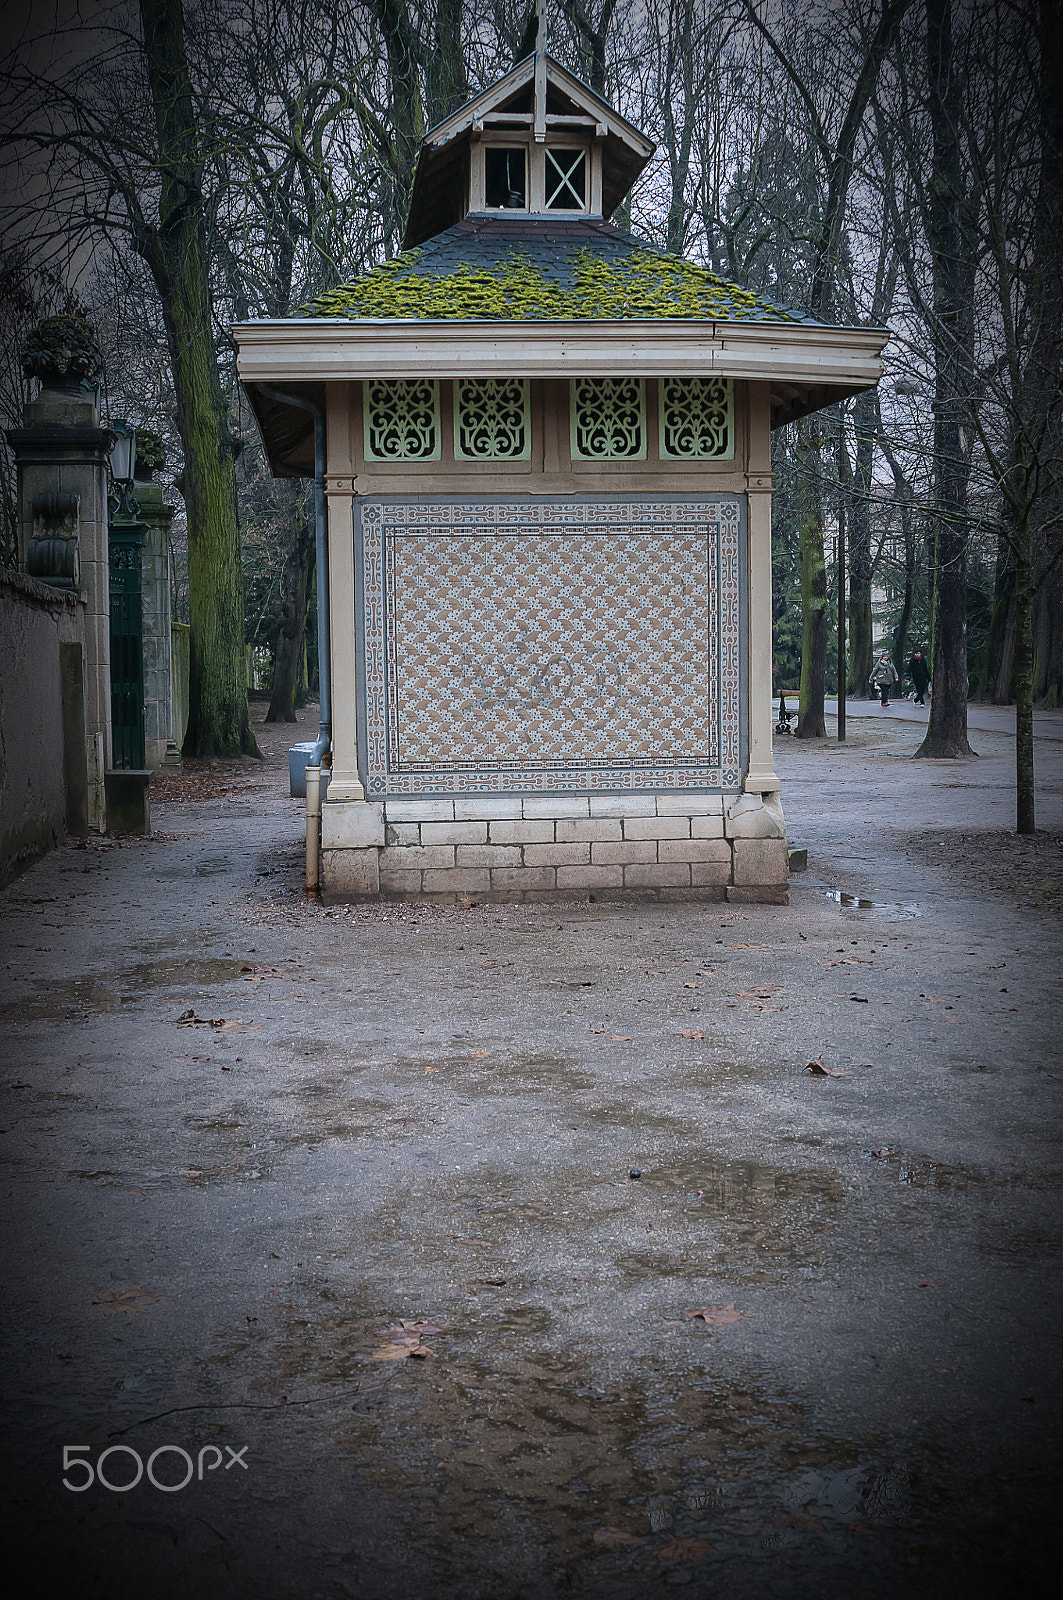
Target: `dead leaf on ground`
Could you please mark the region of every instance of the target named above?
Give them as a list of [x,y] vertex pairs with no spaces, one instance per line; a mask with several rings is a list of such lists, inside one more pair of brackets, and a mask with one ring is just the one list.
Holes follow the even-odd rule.
[[704,1039],[704,1034],[700,1031],[690,1028],[681,1030],[681,1036],[688,1039],[699,1040]]
[[610,1037],[610,1042],[632,1042],[631,1036],[623,1036],[615,1035]]
[[493,1052],[487,1051],[478,1051],[470,1054],[468,1058],[470,1060],[478,1060],[485,1059],[491,1056]]
[[122,1289],[106,1289],[93,1304],[99,1306],[102,1314],[107,1315],[123,1312],[139,1312],[170,1297],[153,1294],[141,1286],[133,1286]]
[[382,1341],[381,1347],[368,1358],[373,1361],[400,1361],[411,1357],[422,1359],[434,1353],[422,1343],[422,1339],[443,1331],[441,1325],[435,1325],[423,1320],[402,1320],[387,1328],[372,1330],[374,1336]]
[[708,1541],[689,1537],[677,1537],[667,1541],[660,1546],[656,1553],[661,1560],[667,1562],[684,1561],[697,1565],[701,1565],[707,1552],[715,1548]]
[[644,1542],[642,1538],[631,1533],[623,1528],[606,1528],[596,1529],[592,1536],[594,1542],[605,1549],[615,1549],[635,1546]]
[[805,1071],[812,1075],[844,1078],[848,1075],[837,1068],[823,1064],[822,1055],[807,1063]]
[[261,1028],[262,1024],[248,1023],[242,1019],[230,1018],[202,1018],[191,1008],[174,1020],[176,1025],[185,1027],[206,1026],[216,1031],[225,1031],[242,1030],[250,1028]]
[[707,1324],[718,1326],[728,1325],[744,1319],[745,1315],[736,1310],[735,1303],[731,1302],[725,1307],[710,1306],[686,1311],[684,1315],[688,1318],[702,1320]]
[[476,1281],[485,1286],[500,1287],[506,1285],[508,1281],[508,1277],[504,1276],[499,1276]]
[[768,944],[746,944],[736,944],[731,946],[732,949],[760,949],[769,948]]
[[841,965],[847,965],[854,966],[866,964],[869,965],[874,964],[869,959],[848,955],[834,958],[821,963],[825,967],[831,968]]
[[828,1531],[821,1519],[805,1511],[789,1511],[777,1515],[775,1519],[776,1526],[783,1527],[789,1527],[808,1532],[816,1532],[826,1537]]
[[759,985],[743,991],[738,992],[736,998],[741,999],[765,999],[776,992],[775,987],[766,985]]
[[698,989],[700,986],[697,982],[685,981],[683,985],[684,988],[694,990]]
[[892,1147],[887,1146],[870,1152],[872,1158],[879,1160],[887,1160],[893,1157],[895,1153]]

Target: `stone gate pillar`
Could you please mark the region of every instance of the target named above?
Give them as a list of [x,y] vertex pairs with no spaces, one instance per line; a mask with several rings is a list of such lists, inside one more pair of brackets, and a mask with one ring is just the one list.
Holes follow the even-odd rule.
[[108,458],[115,436],[100,424],[95,385],[103,366],[89,326],[72,317],[58,317],[42,323],[28,341],[22,358],[25,372],[41,381],[40,393],[24,409],[23,427],[7,431],[17,468],[19,566],[25,571],[35,523],[40,523],[44,497],[58,495],[77,497],[76,526],[80,589],[86,604],[84,635],[84,675],[89,827],[101,832],[106,828],[104,773],[111,760],[109,642]]

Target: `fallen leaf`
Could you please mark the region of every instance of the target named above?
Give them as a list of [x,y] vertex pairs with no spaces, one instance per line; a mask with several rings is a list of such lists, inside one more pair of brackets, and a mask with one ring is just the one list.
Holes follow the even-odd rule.
[[470,1060],[476,1060],[485,1059],[491,1056],[492,1052],[487,1051],[472,1052],[468,1058]]
[[884,1147],[870,1152],[872,1158],[880,1160],[886,1160],[891,1158],[895,1153],[891,1147]]
[[805,1069],[809,1074],[844,1078],[848,1075],[834,1067],[824,1065],[821,1056],[812,1061],[808,1062]]
[[616,1035],[610,1037],[610,1042],[632,1042],[630,1036],[614,1036]]
[[594,1542],[603,1548],[612,1549],[635,1546],[645,1541],[641,1538],[624,1529],[607,1527],[596,1530],[592,1536]]
[[783,1527],[790,1527],[804,1531],[816,1532],[826,1537],[827,1529],[819,1518],[805,1511],[791,1511],[777,1515],[775,1519],[776,1526]]
[[714,1548],[708,1541],[689,1537],[670,1539],[660,1546],[656,1552],[659,1558],[665,1562],[684,1561],[697,1565],[702,1565],[706,1553]]
[[508,1281],[507,1276],[500,1276],[486,1279],[476,1280],[483,1285],[497,1287],[504,1286]]
[[937,1288],[941,1286],[938,1282],[931,1280],[921,1280],[918,1286],[921,1288]]
[[415,1338],[400,1344],[387,1343],[368,1358],[373,1361],[394,1361],[407,1359],[419,1342]]
[[700,1040],[704,1038],[704,1034],[698,1030],[692,1029],[685,1029],[681,1030],[681,1037],[696,1040]]
[[732,949],[760,949],[769,948],[768,944],[736,944],[731,946]]
[[198,1178],[204,1175],[202,1169],[179,1169],[179,1175]]
[[736,998],[741,999],[745,998],[750,999],[764,999],[776,992],[774,987],[765,985],[761,985],[743,991],[739,991]]
[[738,1312],[735,1307],[735,1303],[731,1302],[725,1307],[710,1306],[686,1311],[684,1315],[688,1318],[703,1320],[707,1324],[721,1326],[731,1324],[744,1319],[745,1314]]
[[684,988],[694,990],[698,989],[700,986],[698,983],[690,981],[685,981],[683,985]]
[[122,1312],[139,1312],[170,1297],[157,1295],[148,1291],[142,1286],[133,1286],[125,1289],[113,1289],[105,1290],[94,1304],[100,1307],[102,1314],[107,1315]]

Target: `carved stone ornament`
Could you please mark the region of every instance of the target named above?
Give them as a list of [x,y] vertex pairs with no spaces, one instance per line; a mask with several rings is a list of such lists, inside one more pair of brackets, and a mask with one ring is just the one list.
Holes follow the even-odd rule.
[[75,390],[83,381],[93,385],[99,381],[103,370],[103,360],[92,326],[84,319],[73,316],[57,316],[43,320],[28,336],[22,351],[22,367],[26,376],[39,379],[46,387]]
[[166,451],[165,442],[159,434],[151,430],[138,428],[136,434],[136,450],[134,470],[135,481],[144,482],[151,482],[154,471],[166,464]]
[[634,378],[586,378],[570,380],[571,454],[576,460],[644,460],[646,455],[645,396],[643,380]]

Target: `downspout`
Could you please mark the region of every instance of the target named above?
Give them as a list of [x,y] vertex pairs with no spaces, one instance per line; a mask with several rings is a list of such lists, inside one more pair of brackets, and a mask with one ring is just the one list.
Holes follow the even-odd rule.
[[308,892],[316,893],[320,885],[321,769],[322,758],[330,750],[332,734],[330,631],[327,524],[325,488],[326,453],[326,427],[324,410],[314,402],[270,385],[256,386],[264,397],[305,410],[312,415],[314,427],[315,537],[319,691],[319,735],[307,759],[306,846],[306,885]]

